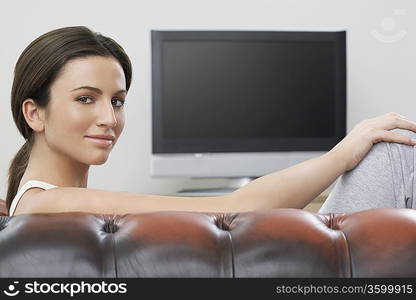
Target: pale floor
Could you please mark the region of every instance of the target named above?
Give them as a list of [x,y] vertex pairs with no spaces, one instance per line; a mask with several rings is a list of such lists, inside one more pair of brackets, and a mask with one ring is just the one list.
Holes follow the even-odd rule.
[[324,192],[317,197],[303,209],[311,212],[318,212],[318,211],[323,204],[325,200],[329,194],[328,192]]

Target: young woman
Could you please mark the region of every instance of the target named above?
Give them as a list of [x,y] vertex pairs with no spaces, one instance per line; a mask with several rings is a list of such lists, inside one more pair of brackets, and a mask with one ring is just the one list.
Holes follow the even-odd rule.
[[234,192],[223,196],[207,197],[176,197],[107,191],[87,188],[89,166],[104,164],[124,128],[124,104],[130,86],[132,75],[131,63],[123,48],[112,39],[91,31],[83,26],[58,28],[39,37],[23,51],[16,64],[11,97],[11,104],[14,121],[26,141],[14,158],[9,169],[8,187],[6,203],[10,215],[29,213],[47,213],[77,211],[108,214],[120,214],[162,210],[221,212],[234,212],[283,207],[302,208],[318,195],[343,173],[353,169],[363,158],[375,143],[383,141],[415,145],[408,135],[389,130],[399,128],[416,131],[416,124],[395,113],[391,113],[360,122],[340,143],[323,155],[288,168],[259,178]]

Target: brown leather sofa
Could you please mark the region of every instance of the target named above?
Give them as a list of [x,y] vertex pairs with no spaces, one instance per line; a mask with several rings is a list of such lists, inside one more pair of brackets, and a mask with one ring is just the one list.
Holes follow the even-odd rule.
[[107,215],[83,213],[29,214],[9,217],[2,202],[3,214],[0,218],[0,277],[219,277],[416,277],[416,211],[409,209],[377,209],[349,214],[333,214],[323,215],[295,209],[277,209],[233,214],[211,213],[165,212],[119,215]]

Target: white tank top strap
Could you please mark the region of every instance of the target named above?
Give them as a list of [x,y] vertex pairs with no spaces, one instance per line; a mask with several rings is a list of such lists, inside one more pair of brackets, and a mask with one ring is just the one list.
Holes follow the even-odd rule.
[[11,204],[9,211],[9,216],[13,216],[15,210],[20,199],[24,193],[28,190],[32,188],[40,188],[46,190],[51,189],[57,187],[57,186],[41,181],[35,180],[34,180],[29,180],[21,187],[12,201]]

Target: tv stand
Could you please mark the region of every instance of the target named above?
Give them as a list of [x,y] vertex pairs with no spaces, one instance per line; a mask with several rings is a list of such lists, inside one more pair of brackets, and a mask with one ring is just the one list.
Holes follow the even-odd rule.
[[233,178],[231,182],[230,181],[229,186],[224,187],[212,188],[204,188],[184,189],[180,190],[175,194],[178,196],[214,196],[227,194],[232,192],[238,189],[247,184],[253,180],[257,178],[258,177],[244,177],[240,178]]

